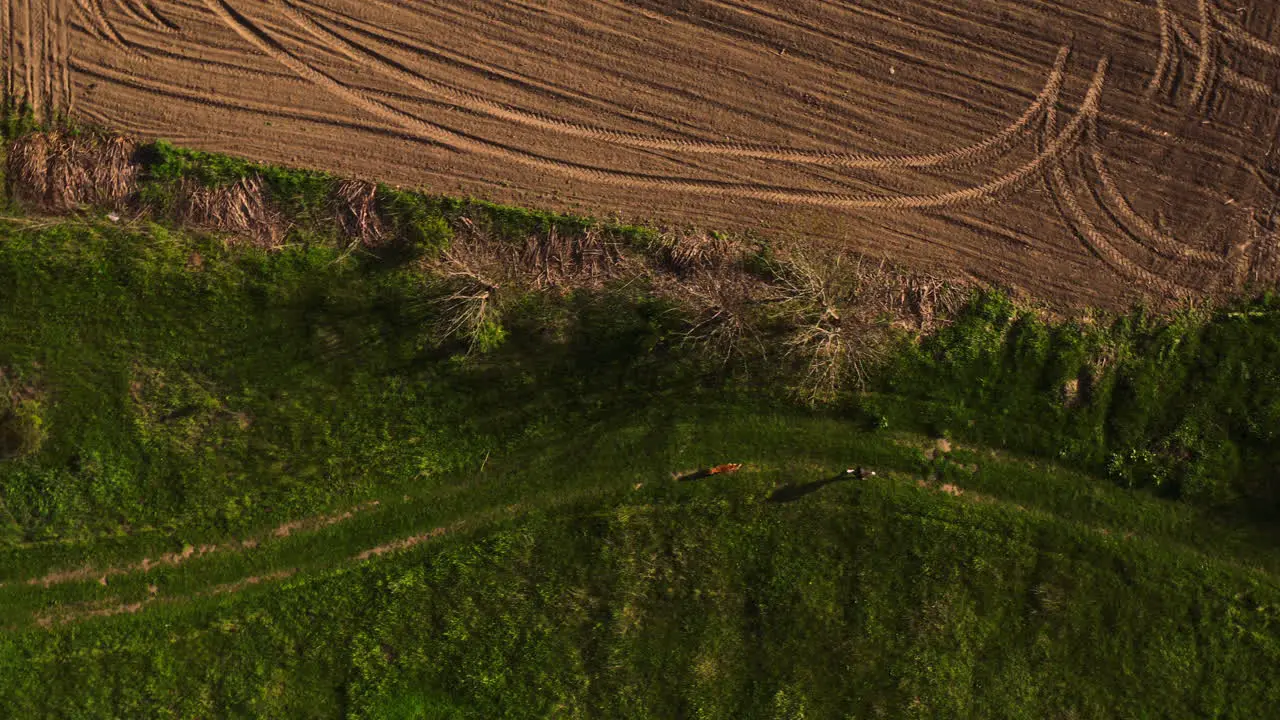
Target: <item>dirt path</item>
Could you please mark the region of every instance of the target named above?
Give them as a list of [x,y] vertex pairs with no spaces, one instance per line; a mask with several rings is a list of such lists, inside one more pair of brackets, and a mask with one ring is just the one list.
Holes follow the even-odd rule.
[[[1280,268],[1256,268],[1257,258],[1280,258],[1269,246],[1235,251],[1274,204],[1279,183],[1280,5],[1254,0],[1239,14],[1217,0],[964,0],[893,0],[858,4],[813,0],[120,0],[4,0],[6,84],[76,118],[204,149],[556,210],[814,237],[938,272],[1017,286],[1047,299],[1114,306],[1143,295],[1229,293],[1241,278],[1280,275]],[[1061,127],[1037,145],[1052,109]]]
[[25,580],[27,585],[37,585],[47,588],[56,585],[97,578],[101,584],[107,585],[110,577],[140,572],[146,572],[155,567],[178,566],[191,559],[215,553],[238,552],[258,547],[261,543],[283,538],[299,532],[308,533],[349,520],[357,514],[372,511],[380,505],[380,501],[370,501],[338,513],[301,519],[283,524],[263,535],[225,543],[196,546],[188,545],[180,552],[162,554],[156,558],[144,557],[135,563],[102,567],[87,565],[83,567],[59,570]]
[[[238,580],[216,584],[203,591],[184,595],[166,596],[161,594],[155,585],[149,586],[149,594],[145,599],[129,601],[113,598],[60,606],[51,611],[39,611],[32,614],[32,622],[41,627],[48,628],[56,624],[62,624],[98,617],[135,613],[156,604],[171,604],[185,602],[195,599],[237,593],[248,587],[285,580],[298,574],[298,568],[284,568],[262,575],[251,575]],[[436,527],[426,532],[385,543],[359,552],[344,561],[349,564],[363,562],[372,558],[409,549],[459,530],[469,525],[468,521],[458,521],[446,526]],[[506,509],[508,513],[514,512],[514,507]]]

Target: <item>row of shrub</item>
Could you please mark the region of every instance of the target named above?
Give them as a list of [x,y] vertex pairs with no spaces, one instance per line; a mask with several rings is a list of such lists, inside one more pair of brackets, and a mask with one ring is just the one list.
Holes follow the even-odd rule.
[[1280,301],[1271,293],[1233,308],[1156,316],[1141,310],[1088,323],[1072,322],[1051,324],[995,293],[977,297],[950,324],[917,345],[905,346],[880,378],[883,395],[862,399],[858,406],[875,418],[896,414],[904,421],[923,422],[930,430],[1054,459],[1104,474],[1125,487],[1142,487],[1208,507],[1240,509],[1274,520],[1280,510],[1280,358]]
[[[413,262],[436,281],[430,292],[438,321],[431,331],[455,335],[472,351],[490,351],[505,341],[535,291],[575,292],[612,280],[656,297],[685,315],[662,339],[753,373],[760,383],[782,382],[809,404],[853,408],[876,426],[904,424],[1060,460],[1108,475],[1124,486],[1141,487],[1216,508],[1247,508],[1271,517],[1280,509],[1280,488],[1271,477],[1276,458],[1274,428],[1280,416],[1275,300],[1269,295],[1214,312],[1096,314],[1096,322],[1049,322],[1036,310],[1018,306],[998,290],[964,291],[843,254],[844,263],[824,249],[703,233],[678,233],[367,184],[359,188],[324,173],[271,167],[157,142],[137,148],[137,205],[159,219],[183,219],[176,196],[197,187],[213,193],[248,187],[284,226],[275,244],[326,242],[356,248],[373,263]],[[246,208],[245,193],[221,197],[228,208]],[[254,216],[253,209],[212,215]]]

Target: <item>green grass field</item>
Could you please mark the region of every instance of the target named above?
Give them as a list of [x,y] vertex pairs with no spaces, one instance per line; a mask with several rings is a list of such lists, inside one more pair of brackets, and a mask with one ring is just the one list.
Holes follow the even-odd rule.
[[[1272,298],[1208,314],[1100,316],[1093,325],[1052,325],[995,293],[976,294],[950,325],[924,338],[904,338],[864,388],[815,409],[786,392],[788,367],[714,362],[680,340],[688,311],[633,281],[520,296],[503,311],[500,342],[480,353],[438,333],[440,307],[416,254],[351,253],[334,243],[317,210],[327,177],[271,170],[266,181],[302,221],[283,249],[267,252],[144,220],[116,224],[92,212],[58,220],[9,212],[0,218],[0,715],[18,718],[258,717],[1023,718],[1269,717],[1280,703],[1280,546],[1276,532],[1280,342]],[[184,176],[217,185],[254,170],[247,163],[160,147],[143,190],[158,208]],[[392,226],[422,252],[445,242],[462,202],[389,190]],[[583,228],[588,221],[467,203],[501,237]],[[673,473],[738,462],[742,471],[681,483]],[[640,247],[653,239],[640,228],[610,229]],[[866,481],[838,477],[854,465],[878,472]]]
[[[840,423],[821,423],[751,457],[755,470],[721,480],[682,484],[641,472],[620,452],[585,475],[600,480],[589,498],[564,494],[542,506],[537,501],[377,561],[333,560],[332,566],[222,595],[195,592],[194,577],[153,577],[164,589],[136,614],[79,618],[48,628],[13,629],[3,640],[0,692],[17,716],[288,717],[1258,717],[1275,704],[1280,594],[1272,576],[1154,538],[1063,519],[1045,511],[993,499],[976,501],[917,486],[908,471],[834,484],[790,503],[769,503],[772,488],[829,474],[835,461],[874,451],[864,438],[841,442]],[[810,433],[827,439],[806,463],[774,465],[768,456],[804,454]],[[751,438],[750,423],[710,421],[709,434]],[[346,551],[349,535],[320,542],[319,552]],[[499,476],[515,478],[541,470],[523,465]],[[425,515],[420,530],[446,521]],[[219,569],[191,566],[191,576]]]

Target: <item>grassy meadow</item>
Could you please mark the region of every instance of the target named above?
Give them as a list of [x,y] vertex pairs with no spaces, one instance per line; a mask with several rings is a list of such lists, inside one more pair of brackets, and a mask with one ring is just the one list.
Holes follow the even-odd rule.
[[[55,185],[30,170],[34,144],[11,146],[0,235],[0,701],[7,717],[698,718],[1030,718],[1267,717],[1280,699],[1280,546],[1277,542],[1280,321],[1273,296],[1209,310],[1051,317],[993,290],[921,291],[946,317],[910,327],[908,310],[876,301],[866,273],[855,288],[765,240],[703,234],[695,245],[641,225],[541,213],[339,179],[152,144],[130,150],[74,135],[67,156],[110,162],[125,194]],[[741,462],[741,471],[681,482],[679,472]],[[843,473],[854,466],[876,471],[864,480]]]

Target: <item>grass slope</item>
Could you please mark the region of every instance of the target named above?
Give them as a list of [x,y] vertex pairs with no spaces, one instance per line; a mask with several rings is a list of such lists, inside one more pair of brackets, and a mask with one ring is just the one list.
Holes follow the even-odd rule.
[[[1140,324],[1089,339],[1101,346],[1127,336],[1114,376],[1089,376],[1085,400],[1067,404],[1055,393],[1092,351],[1057,356],[1070,332],[1038,326],[992,297],[979,298],[958,324],[901,355],[877,392],[820,413],[784,402],[758,379],[723,373],[677,343],[681,312],[635,286],[524,297],[507,318],[507,342],[478,357],[432,335],[435,310],[419,268],[304,242],[269,253],[151,226],[10,218],[0,240],[0,330],[3,556],[0,574],[0,705],[17,717],[1262,717],[1277,701],[1274,669],[1280,661],[1280,561],[1270,524],[1223,523],[1223,515],[1088,475],[1126,442],[1152,445],[1188,416],[1237,438],[1249,473],[1274,451],[1260,424],[1271,403],[1269,308],[1175,327]],[[96,572],[48,587],[27,582],[58,570],[119,568],[205,542],[223,550],[98,581]],[[814,482],[854,463],[881,471],[874,481],[825,485],[789,504],[768,501],[777,488]],[[928,428],[1041,456],[1027,459],[966,444],[939,455],[908,428]],[[340,522],[278,538],[272,527],[376,499],[382,503]],[[744,473],[699,483],[673,483],[669,472],[729,461],[747,463]],[[449,531],[401,553],[359,561],[361,551],[442,527]],[[1134,426],[1121,401],[1129,385],[1161,412]],[[1204,359],[1216,346],[1249,339],[1223,370]],[[1141,471],[1121,463],[1114,479],[1161,477],[1158,461]],[[1214,467],[1197,445],[1182,460],[1201,475]],[[1215,397],[1248,392],[1237,404],[1216,405]],[[140,602],[140,612],[91,617]],[[1173,391],[1202,390],[1173,405]],[[1053,454],[1076,469],[1043,462]]]
[[1280,699],[1272,670],[1280,659],[1280,589],[1271,578],[1148,542],[1100,532],[1047,514],[995,502],[971,502],[891,477],[833,485],[791,504],[768,503],[760,492],[766,477],[702,484],[661,484],[523,516],[392,556],[233,595],[155,605],[141,613],[11,634],[0,640],[0,697],[17,716],[282,717],[1077,717],[1260,717]]

